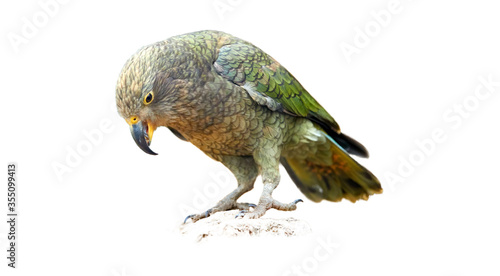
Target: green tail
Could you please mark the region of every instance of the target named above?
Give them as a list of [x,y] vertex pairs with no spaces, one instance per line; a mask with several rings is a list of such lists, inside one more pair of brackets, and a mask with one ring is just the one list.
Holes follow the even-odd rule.
[[312,201],[319,202],[323,199],[336,202],[344,198],[352,202],[354,202],[360,199],[367,200],[370,195],[382,193],[382,188],[377,178],[369,171],[354,160],[329,136],[325,134],[331,142],[330,153],[331,151],[331,162],[321,163],[316,159],[281,158],[281,162],[294,182],[303,194]]

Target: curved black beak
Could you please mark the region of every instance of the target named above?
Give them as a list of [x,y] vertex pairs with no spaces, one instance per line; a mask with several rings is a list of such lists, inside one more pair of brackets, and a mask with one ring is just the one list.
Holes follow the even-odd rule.
[[151,140],[148,133],[148,125],[143,123],[144,122],[140,121],[138,123],[132,124],[130,128],[132,136],[138,147],[141,149],[146,153],[153,155],[157,155],[157,153],[153,152],[149,147]]

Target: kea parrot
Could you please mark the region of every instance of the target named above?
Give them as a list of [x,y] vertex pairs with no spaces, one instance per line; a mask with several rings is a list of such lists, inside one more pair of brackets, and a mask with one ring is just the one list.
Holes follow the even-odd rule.
[[[272,208],[285,211],[295,210],[300,199],[285,204],[273,198],[272,193],[280,181],[279,164],[283,166],[300,191],[309,199],[315,202],[323,200],[338,202],[344,198],[352,202],[362,199],[367,200],[370,195],[381,193],[382,188],[377,178],[349,155],[368,157],[367,149],[354,139],[342,133],[336,121],[280,63],[251,43],[220,31],[200,31],[173,37],[141,48],[126,62],[119,76],[116,88],[116,102],[118,111],[128,124],[133,138],[140,149],[149,154],[156,155],[149,147],[155,130],[161,126],[167,127],[175,136],[194,145],[214,160],[219,161],[233,173],[239,185],[212,208],[203,213],[190,215],[186,219],[195,222],[217,212],[235,209],[241,210],[238,217],[259,218]],[[258,204],[236,202],[243,194],[251,190],[258,175],[261,175],[264,186]]]

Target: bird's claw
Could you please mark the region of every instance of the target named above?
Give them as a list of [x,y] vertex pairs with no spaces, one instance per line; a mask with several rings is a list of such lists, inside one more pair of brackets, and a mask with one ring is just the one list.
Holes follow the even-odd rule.
[[188,221],[186,220],[190,220],[189,219],[194,217],[196,215],[194,214],[190,214],[192,215],[188,215],[185,219],[183,223],[184,224]]
[[296,204],[300,202],[304,202],[303,201],[302,199],[298,199],[294,201],[293,200],[293,204]]
[[[212,212],[212,208],[210,209],[209,209],[203,213],[198,215],[194,214],[188,215],[185,219],[183,223],[185,224],[186,223],[188,219],[192,219],[194,223],[200,219],[205,218],[210,216]],[[200,216],[197,218],[195,217]]]
[[210,215],[212,212],[212,208],[208,209],[204,214],[204,218],[205,217],[211,216]]
[[[235,220],[237,218],[243,218],[247,212],[247,210],[242,210],[235,216]],[[250,206],[254,208],[257,206],[254,204],[252,204],[256,206],[254,207],[255,206]]]

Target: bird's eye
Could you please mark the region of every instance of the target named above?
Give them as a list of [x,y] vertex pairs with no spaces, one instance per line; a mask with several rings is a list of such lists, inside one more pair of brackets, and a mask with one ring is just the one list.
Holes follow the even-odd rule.
[[146,105],[151,103],[153,101],[154,97],[154,96],[153,92],[149,92],[145,97],[144,100],[144,104],[146,104]]

